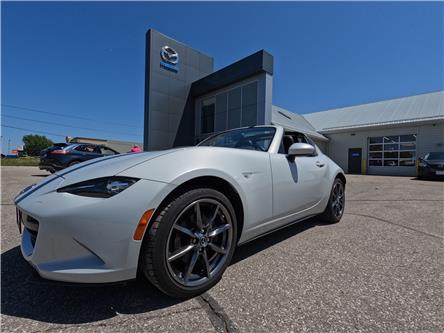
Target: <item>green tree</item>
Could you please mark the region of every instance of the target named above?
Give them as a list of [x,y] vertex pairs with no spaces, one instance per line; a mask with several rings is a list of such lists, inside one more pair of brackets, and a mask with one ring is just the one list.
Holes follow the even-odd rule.
[[41,150],[42,150],[51,146],[52,146],[53,142],[44,136],[28,134],[30,135],[27,135],[23,136],[22,140],[24,144],[24,153],[28,155],[29,156],[39,156]]

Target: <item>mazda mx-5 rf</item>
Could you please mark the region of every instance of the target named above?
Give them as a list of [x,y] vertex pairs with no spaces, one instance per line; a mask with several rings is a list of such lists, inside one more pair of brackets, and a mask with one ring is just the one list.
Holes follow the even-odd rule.
[[218,282],[229,264],[236,246],[287,225],[315,216],[328,223],[339,222],[344,211],[346,181],[343,172],[336,164],[323,154],[310,138],[302,133],[286,132],[280,126],[256,126],[226,131],[210,137],[196,146],[144,153],[115,155],[81,163],[49,176],[40,182],[23,190],[15,199],[17,210],[17,222],[22,233],[21,248],[23,256],[43,278],[68,282],[89,283],[108,283],[134,279],[139,273],[168,295],[181,298],[194,296],[210,288]]

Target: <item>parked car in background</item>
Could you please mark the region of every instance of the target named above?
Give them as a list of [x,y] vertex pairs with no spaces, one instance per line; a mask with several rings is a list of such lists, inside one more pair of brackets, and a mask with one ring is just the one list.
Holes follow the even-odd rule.
[[418,163],[418,178],[426,178],[430,177],[439,176],[444,177],[444,152],[431,152],[426,154],[423,158],[419,158]]
[[120,153],[108,147],[102,145],[86,144],[82,143],[78,144],[70,144],[62,143],[60,144],[56,144],[46,149],[41,151],[39,168],[42,170],[46,170],[52,173],[57,171],[84,161],[100,157],[119,154]]
[[71,144],[67,143],[54,143],[53,145],[47,148],[40,151],[40,157],[49,151],[53,150],[62,149]]

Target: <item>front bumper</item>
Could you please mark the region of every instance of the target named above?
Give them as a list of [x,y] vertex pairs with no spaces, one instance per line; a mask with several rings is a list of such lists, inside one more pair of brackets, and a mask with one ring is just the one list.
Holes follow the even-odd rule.
[[33,194],[19,201],[17,205],[18,213],[18,222],[22,228],[21,249],[23,256],[36,270],[41,277],[58,281],[84,283],[107,283],[128,280],[136,277],[141,241],[133,241],[133,235],[140,218],[146,210],[157,207],[174,186],[169,184],[142,179],[124,191],[113,197],[107,199],[83,197],[70,194],[56,192],[56,188],[63,186],[63,177],[52,182],[49,190],[45,192],[45,187]]
[[50,169],[56,171],[64,169],[67,165],[66,161],[58,159],[46,157],[40,157],[39,168],[40,169],[46,170],[50,171]]
[[439,168],[425,167],[419,167],[418,171],[418,175],[421,177],[444,177],[444,170],[443,168]]

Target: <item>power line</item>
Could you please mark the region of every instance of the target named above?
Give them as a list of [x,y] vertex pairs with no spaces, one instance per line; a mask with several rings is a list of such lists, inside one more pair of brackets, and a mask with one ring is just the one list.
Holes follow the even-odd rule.
[[[40,123],[54,125],[71,128],[73,128],[85,130],[110,134],[115,134],[115,132],[111,132],[107,131],[99,130],[92,128],[83,127],[70,125],[63,124],[61,123],[44,121],[27,118],[10,115],[4,114],[0,116],[16,119],[35,122]],[[141,135],[126,133],[119,132],[118,134],[125,135],[141,137],[143,135]]]
[[[66,135],[59,134],[50,132],[42,131],[31,129],[26,128],[18,127],[7,125],[1,124],[1,127],[9,128],[14,129],[20,130],[28,132],[32,132],[37,133],[50,135],[57,136],[61,137],[66,138]],[[111,140],[106,138],[102,140]]]
[[30,132],[28,131],[37,133],[50,135],[64,137],[65,139],[66,135],[64,135],[53,133],[43,131],[39,131],[37,130],[24,128],[12,126],[6,125],[1,124],[1,127],[3,127],[15,129]]
[[79,116],[73,115],[69,115],[53,112],[46,111],[32,108],[24,107],[15,105],[7,104],[2,104],[4,103],[0,104],[5,107],[11,108],[28,111],[32,112],[48,114],[63,117],[78,119],[82,120],[95,121],[93,122],[100,121],[101,123],[105,123],[112,124],[117,126],[121,126],[135,128],[139,128],[140,130],[140,127],[132,125],[108,121],[100,119],[96,119]]

